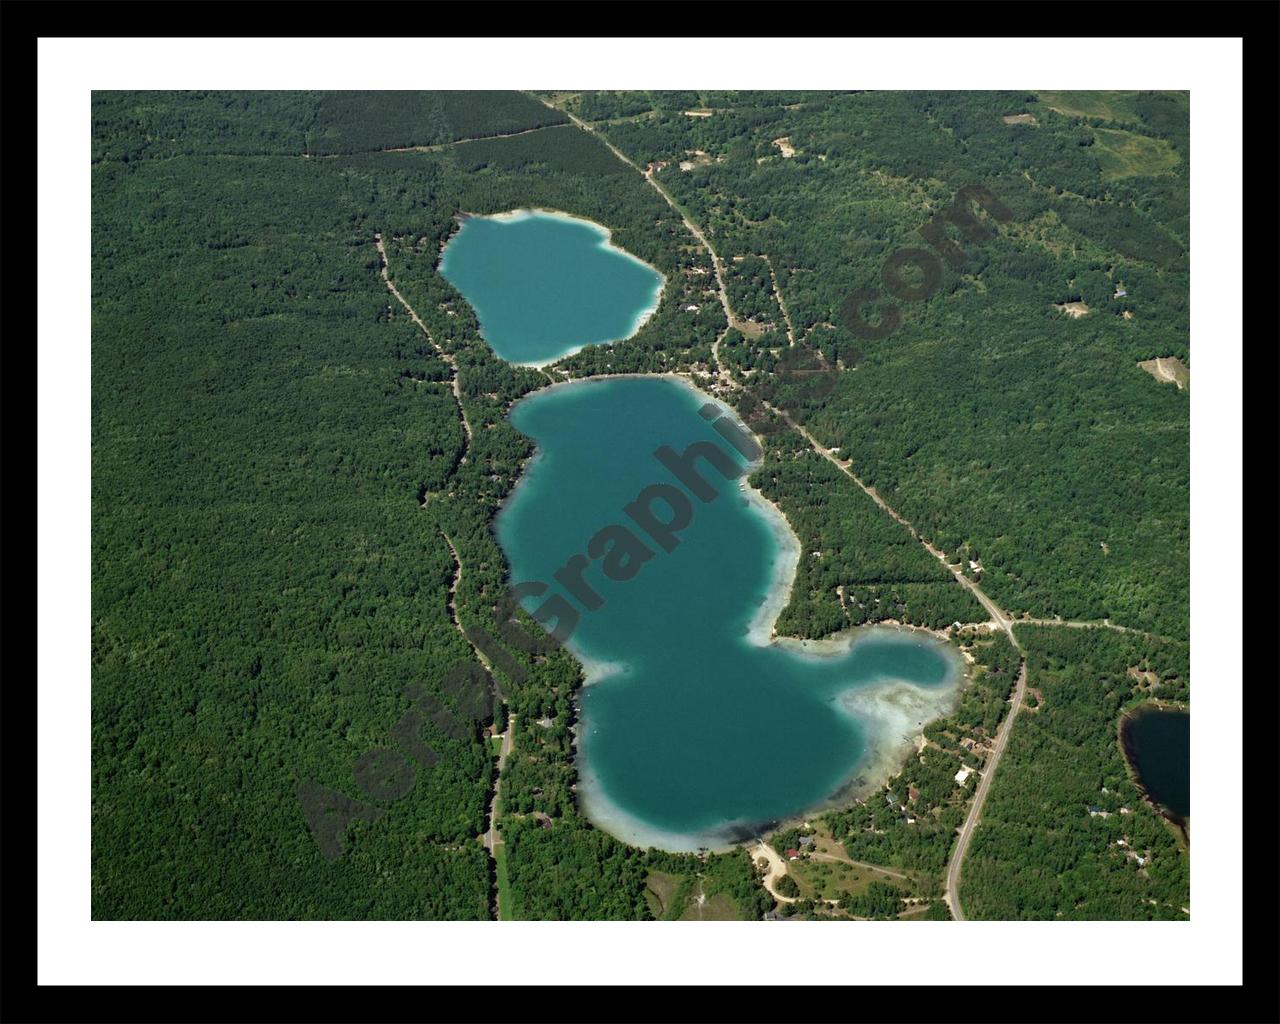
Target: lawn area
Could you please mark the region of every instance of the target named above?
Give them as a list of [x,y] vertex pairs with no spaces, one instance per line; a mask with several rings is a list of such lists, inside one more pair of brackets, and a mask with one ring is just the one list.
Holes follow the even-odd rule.
[[909,891],[902,880],[877,869],[844,862],[807,858],[788,863],[788,872],[799,886],[801,898],[838,899],[862,893],[872,881],[879,881],[899,887],[906,896]]
[[690,901],[685,911],[678,920],[708,920],[733,921],[739,919],[738,909],[733,899],[727,893],[718,893],[699,904],[696,898]]
[[1112,121],[1137,123],[1139,119],[1132,103],[1138,95],[1136,91],[1119,91],[1103,90],[1047,91],[1035,90],[1040,102],[1045,107],[1070,117],[1094,117]]
[[1107,180],[1136,175],[1156,175],[1170,172],[1179,162],[1178,156],[1167,141],[1123,131],[1098,128],[1095,132],[1097,157],[1103,169],[1103,177]]
[[812,847],[799,859],[788,863],[788,872],[799,886],[801,898],[826,899],[840,899],[861,894],[873,882],[883,882],[901,890],[904,896],[918,895],[919,881],[909,873],[851,861],[843,845],[834,838],[827,827],[820,822],[815,824],[811,833],[814,840]]
[[497,844],[494,850],[494,855],[498,893],[498,919],[503,920],[514,920],[513,905],[507,877],[505,854],[506,855],[505,845]]
[[651,871],[646,880],[645,898],[652,916],[656,919],[663,919],[671,906],[681,880],[678,876],[658,871]]
[[734,898],[727,893],[720,892],[699,901],[706,879],[688,875],[682,876],[654,870],[646,878],[645,898],[652,916],[659,920],[739,920],[739,908]]

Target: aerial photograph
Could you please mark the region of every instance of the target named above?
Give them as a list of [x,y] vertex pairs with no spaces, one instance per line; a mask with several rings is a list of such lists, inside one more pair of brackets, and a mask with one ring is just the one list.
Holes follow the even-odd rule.
[[1191,921],[1190,592],[1191,197],[1190,91],[1011,91],[791,90],[91,91],[91,909],[92,921],[842,921],[852,936],[871,921]]

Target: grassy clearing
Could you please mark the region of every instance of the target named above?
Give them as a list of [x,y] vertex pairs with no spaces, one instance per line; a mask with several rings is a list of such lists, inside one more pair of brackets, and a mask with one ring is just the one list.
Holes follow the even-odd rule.
[[874,881],[884,882],[902,888],[901,880],[875,868],[845,862],[805,858],[789,863],[788,870],[799,886],[801,898],[828,899],[837,899],[860,894]]
[[1168,173],[1180,162],[1178,156],[1167,141],[1118,130],[1104,129],[1095,129],[1095,150],[1103,171],[1104,180],[1140,175],[1154,175]]
[[1041,106],[1069,117],[1091,117],[1120,122],[1137,122],[1138,118],[1133,102],[1138,95],[1136,91],[1083,90],[1069,91],[1046,91],[1036,90]]
[[795,880],[800,889],[800,898],[837,899],[862,894],[872,882],[886,883],[902,890],[904,896],[917,894],[918,881],[905,872],[880,868],[870,864],[856,863],[850,860],[842,844],[833,838],[828,829],[819,823],[813,833],[815,842],[811,850],[799,859],[788,863],[788,872]]
[[664,918],[673,901],[680,879],[676,876],[663,872],[651,871],[646,880],[645,898],[651,914],[656,919]]
[[654,870],[647,875],[644,896],[652,917],[658,920],[740,920],[740,908],[733,896],[725,891],[706,896],[706,889],[715,883],[704,876],[680,875]]
[[1162,383],[1175,383],[1180,390],[1186,388],[1189,384],[1190,370],[1180,359],[1171,356],[1142,361],[1138,363],[1139,367]]
[[696,898],[691,901],[681,916],[678,920],[706,920],[733,921],[739,919],[738,907],[732,898],[728,894],[720,893],[706,899],[704,903],[699,903]]
[[500,844],[494,848],[494,855],[498,893],[498,919],[503,920],[511,920],[515,918],[511,893],[508,881],[506,866],[506,851],[504,845]]

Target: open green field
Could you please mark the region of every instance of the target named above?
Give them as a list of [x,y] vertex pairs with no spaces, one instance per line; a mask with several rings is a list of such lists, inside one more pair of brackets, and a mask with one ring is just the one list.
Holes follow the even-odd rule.
[[655,870],[650,872],[646,880],[645,897],[651,916],[659,920],[738,920],[743,918],[739,904],[727,891],[707,893],[708,885],[706,877],[690,875],[679,876],[665,871]]
[[903,895],[909,895],[911,887],[892,875],[874,868],[837,861],[825,861],[807,858],[788,863],[788,872],[798,883],[801,898],[839,899],[863,893],[872,882],[879,881],[902,890]]
[[670,914],[677,916],[682,912],[687,902],[687,886],[681,891],[682,878],[666,872],[651,871],[646,878],[645,889],[646,902],[651,915],[656,919],[669,919]]
[[1179,157],[1166,140],[1152,138],[1125,131],[1099,128],[1095,130],[1096,144],[1104,178],[1108,180],[1137,175],[1156,175],[1170,172],[1178,165]]
[[1115,122],[1135,121],[1139,118],[1133,102],[1138,95],[1138,91],[1110,91],[1106,90],[1086,91],[1052,91],[1036,90],[1036,94],[1042,106],[1071,117],[1099,118]]
[[695,898],[687,907],[679,920],[699,920],[730,921],[739,920],[741,916],[737,905],[727,894],[719,893],[700,902]]

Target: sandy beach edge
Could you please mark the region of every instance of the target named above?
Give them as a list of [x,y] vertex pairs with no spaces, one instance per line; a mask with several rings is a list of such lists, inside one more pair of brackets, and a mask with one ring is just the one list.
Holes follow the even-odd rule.
[[[531,206],[490,214],[483,214],[458,210],[454,218],[459,227],[443,241],[437,257],[436,271],[444,277],[443,266],[450,243],[456,239],[467,220],[480,219],[511,223],[528,219],[536,215],[587,224],[600,235],[600,247],[616,253],[652,271],[659,278],[651,303],[637,312],[627,333],[622,337],[589,342],[570,347],[554,356],[538,362],[518,362],[503,360],[513,366],[542,371],[592,345],[614,345],[634,337],[659,308],[667,290],[668,278],[656,267],[613,242],[613,231],[609,226],[583,216],[545,207]],[[496,358],[503,359],[490,345],[490,349]],[[475,310],[478,323],[479,314]]]
[[[866,749],[826,800],[769,825],[769,833],[825,811],[847,807],[880,787],[897,772],[916,746],[925,724],[949,712],[959,698],[967,671],[967,660],[948,643],[944,632],[890,621],[853,626],[826,637],[812,640],[774,635],[777,618],[790,599],[801,553],[801,542],[782,510],[749,482],[751,475],[765,463],[763,453],[737,481],[740,494],[764,519],[778,545],[767,595],[751,618],[745,640],[758,647],[777,646],[808,657],[833,657],[845,654],[862,641],[890,631],[929,634],[947,654],[953,669],[947,681],[935,687],[922,687],[908,681],[887,679],[871,685],[852,688],[839,698],[842,710],[863,724],[869,740]],[[610,800],[589,767],[579,705],[574,730],[579,778],[577,801],[584,816],[593,825],[631,845],[675,852],[724,852],[754,840],[738,835],[750,822],[726,822],[704,833],[671,833],[636,818]],[[744,430],[751,431],[731,405],[701,389],[688,375],[673,372],[658,374],[605,374],[552,383],[521,398],[516,405],[555,390],[626,378],[672,380],[698,399],[721,407]],[[592,656],[570,641],[567,648],[583,668],[583,688],[628,671],[625,663],[610,662]],[[537,462],[541,451],[537,448],[499,511],[501,517]],[[760,438],[752,434],[763,452]]]

